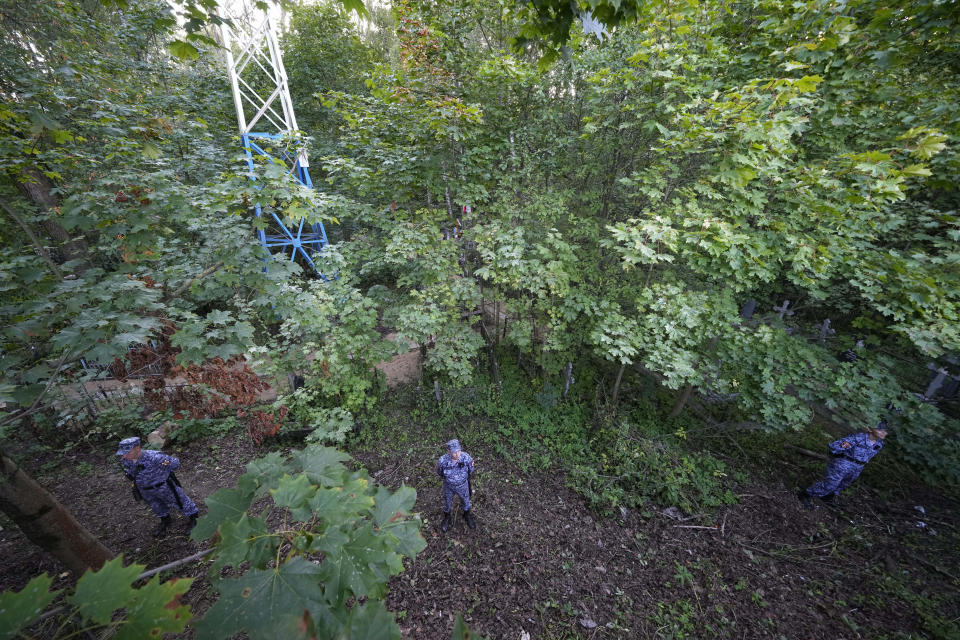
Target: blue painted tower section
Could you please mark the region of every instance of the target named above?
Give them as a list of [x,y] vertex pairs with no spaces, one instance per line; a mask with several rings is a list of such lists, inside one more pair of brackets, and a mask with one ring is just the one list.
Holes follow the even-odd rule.
[[[260,243],[271,254],[282,253],[292,261],[298,256],[323,279],[328,280],[315,265],[314,256],[329,244],[323,223],[306,224],[303,218],[295,221],[295,226],[290,226],[274,213],[270,213],[267,220],[256,230]],[[272,164],[276,163],[276,159],[255,141],[260,140],[276,141],[284,138],[281,134],[252,132],[241,134],[241,141],[245,154],[251,180],[256,181],[254,155],[261,157]],[[288,175],[303,186],[312,189],[313,185],[308,169],[295,158],[286,158],[294,161]],[[259,218],[265,218],[260,205],[255,204],[255,215]]]

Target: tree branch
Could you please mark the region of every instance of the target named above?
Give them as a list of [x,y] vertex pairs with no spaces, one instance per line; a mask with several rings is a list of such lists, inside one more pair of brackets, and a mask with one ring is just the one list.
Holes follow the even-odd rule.
[[8,205],[4,200],[0,199],[0,205],[4,210],[17,224],[26,234],[35,248],[40,257],[44,259],[50,269],[58,280],[63,280],[63,275],[56,264],[51,258],[32,230],[13,208]]
[[54,370],[44,389],[29,408],[18,413],[10,415],[0,421],[0,427],[33,413],[38,409],[40,402],[53,385],[59,376],[59,370],[68,358],[71,352],[68,348],[53,369]]
[[830,460],[830,457],[826,455],[811,451],[810,450],[793,445],[789,444],[784,444],[783,447],[797,451],[805,455],[816,459],[828,461]]
[[168,295],[165,293],[164,298],[167,300],[178,297],[187,291],[196,281],[205,277],[215,272],[225,264],[221,261],[204,270],[198,275],[190,279]]

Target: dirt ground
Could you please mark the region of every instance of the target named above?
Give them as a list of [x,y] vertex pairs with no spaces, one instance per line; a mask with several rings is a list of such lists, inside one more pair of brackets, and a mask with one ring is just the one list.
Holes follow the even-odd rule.
[[[437,448],[412,434],[409,446],[392,447],[387,444],[353,454],[379,482],[396,487],[402,482],[416,488],[427,549],[390,583],[388,602],[407,638],[448,639],[459,611],[473,629],[495,639],[614,638],[955,638],[960,611],[957,501],[921,487],[903,487],[877,495],[868,472],[838,507],[803,511],[793,492],[801,479],[814,480],[822,463],[798,460],[738,488],[740,503],[703,518],[651,506],[603,519],[590,512],[558,472],[527,476],[492,451],[466,446],[476,461],[474,509],[479,528],[469,530],[458,513],[453,530],[442,535],[439,480],[432,472]],[[143,503],[133,503],[111,449],[69,453],[55,469],[44,454],[21,459],[56,496],[112,550],[151,568],[189,555],[201,549],[178,532],[158,542],[149,535],[155,521]],[[241,431],[198,441],[170,453],[181,458],[180,478],[189,495],[199,502],[219,488],[233,485],[247,461],[261,453]],[[0,553],[4,559],[0,589],[20,588],[33,576],[45,571],[58,576],[64,569],[25,539],[8,521],[0,520]],[[202,561],[184,567],[177,575],[198,578],[183,600],[200,616],[214,600]],[[883,470],[875,461],[868,470],[878,477]]]

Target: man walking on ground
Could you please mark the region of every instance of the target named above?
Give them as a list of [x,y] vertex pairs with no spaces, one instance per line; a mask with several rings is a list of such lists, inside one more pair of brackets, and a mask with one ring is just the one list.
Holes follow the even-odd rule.
[[185,493],[173,472],[181,466],[178,459],[158,451],[141,449],[140,438],[132,437],[121,441],[116,455],[122,456],[122,463],[125,474],[131,480],[135,500],[144,499],[160,520],[152,535],[158,538],[165,537],[170,521],[170,507],[175,506],[189,519],[185,529],[188,534],[197,522],[198,507]]
[[868,428],[866,432],[857,433],[832,442],[828,445],[833,457],[828,463],[825,475],[822,480],[797,494],[806,509],[812,508],[811,498],[816,497],[829,503],[842,491],[851,485],[861,473],[864,467],[883,447],[885,438],[888,434],[888,427],[885,420],[881,420],[876,428]]

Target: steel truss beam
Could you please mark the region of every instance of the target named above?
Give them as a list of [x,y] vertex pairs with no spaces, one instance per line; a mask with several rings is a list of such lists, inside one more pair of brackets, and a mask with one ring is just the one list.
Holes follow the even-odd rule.
[[[225,4],[230,8],[221,10],[221,16],[229,20],[220,30],[241,138],[251,180],[256,181],[255,166],[258,161],[276,163],[279,159],[270,152],[272,143],[284,144],[282,159],[285,165],[292,167],[288,174],[291,179],[308,188],[313,188],[305,146],[300,137],[280,50],[269,11],[261,11],[244,0]],[[261,244],[271,253],[282,253],[294,261],[298,256],[322,277],[315,263],[315,257],[329,243],[322,223],[309,224],[302,218],[289,224],[273,213],[266,216],[258,203],[255,207],[255,216],[264,219],[257,232]]]

